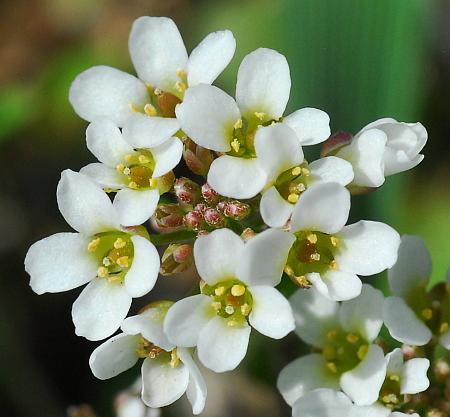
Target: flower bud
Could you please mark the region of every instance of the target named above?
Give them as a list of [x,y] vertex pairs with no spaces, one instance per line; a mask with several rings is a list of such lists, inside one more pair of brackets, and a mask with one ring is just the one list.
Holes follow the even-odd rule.
[[180,204],[188,205],[192,207],[200,200],[201,196],[200,186],[195,182],[185,177],[181,177],[175,181],[174,188],[175,194]]
[[194,143],[191,139],[187,138],[184,142],[184,146],[183,157],[189,169],[194,173],[198,175],[206,176],[208,172],[210,166],[214,158],[213,153],[209,150],[198,145]]
[[77,406],[70,406],[67,411],[67,413],[68,417],[96,417],[96,415],[91,406],[84,404]]
[[204,199],[207,203],[212,204],[217,204],[220,198],[219,194],[207,183],[205,183],[201,188],[201,192]]
[[443,358],[440,358],[435,361],[433,368],[433,371],[435,378],[438,382],[443,382],[447,381],[450,375],[450,366],[447,360]]
[[169,191],[174,183],[175,179],[175,174],[171,171],[160,177],[156,178],[158,190],[161,195]]
[[336,154],[340,148],[351,143],[352,139],[352,135],[348,132],[340,131],[332,135],[322,144],[321,157],[331,156]]
[[160,271],[161,274],[165,276],[182,272],[188,269],[193,263],[193,255],[192,246],[188,244],[170,244],[167,248],[162,256]]
[[199,203],[194,207],[194,211],[198,211],[202,213],[203,213],[210,207],[207,204],[203,203]]
[[204,213],[204,218],[207,224],[213,227],[218,228],[224,227],[225,223],[225,220],[222,214],[217,209],[213,208],[208,208]]
[[179,204],[167,203],[169,204],[159,204],[152,218],[152,223],[155,228],[160,232],[166,232],[178,230],[184,228],[183,219],[184,213]]
[[242,220],[250,214],[251,210],[250,205],[237,200],[232,200],[234,201],[229,201],[224,205],[223,210],[223,214],[227,217],[231,218],[235,220]]
[[245,242],[249,240],[257,235],[257,233],[250,228],[245,228],[247,229],[244,229],[240,236]]
[[206,225],[204,217],[202,212],[195,210],[194,210],[185,214],[183,221],[184,224],[188,229],[196,231],[203,229]]

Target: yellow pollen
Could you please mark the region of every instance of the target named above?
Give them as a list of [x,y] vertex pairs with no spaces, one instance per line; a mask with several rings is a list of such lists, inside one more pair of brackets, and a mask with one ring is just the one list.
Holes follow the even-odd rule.
[[154,93],[157,97],[158,96],[163,94],[163,91],[161,89],[157,88],[154,89]]
[[148,103],[146,105],[145,103],[144,110],[145,114],[152,117],[157,115],[157,111],[155,107],[152,104]]
[[382,397],[382,400],[384,403],[397,404],[399,401],[396,395],[392,393],[387,395],[386,395]]
[[96,238],[89,242],[89,243],[87,247],[88,251],[91,252],[95,252],[97,249],[100,242],[100,238]]
[[338,333],[338,331],[336,330],[332,330],[327,333],[327,339],[331,341],[336,340]]
[[124,171],[125,167],[123,164],[119,164],[117,165],[116,166],[116,170],[121,173]]
[[129,176],[131,172],[131,171],[129,167],[125,167],[123,170],[123,174]]
[[359,340],[359,336],[355,334],[351,333],[349,333],[346,338],[348,342],[354,344]]
[[140,112],[140,110],[134,103],[130,102],[129,105],[130,110],[136,113]]
[[439,332],[442,334],[447,332],[449,329],[449,323],[447,322],[443,322],[440,326]]
[[294,278],[297,284],[301,287],[309,287],[311,284],[309,280],[304,276],[299,276]]
[[310,173],[309,169],[305,168],[301,168],[302,175],[308,176]]
[[242,305],[240,309],[241,309],[241,311],[242,315],[247,316],[250,314],[250,306],[246,303]]
[[327,362],[326,367],[327,365],[327,367],[331,372],[336,374],[337,372],[337,367],[335,363],[333,362]]
[[297,188],[298,192],[300,193],[306,190],[306,186],[302,183],[299,183],[296,188]]
[[393,381],[398,382],[400,381],[400,377],[398,375],[394,374],[393,374],[389,376],[389,379]]
[[297,176],[300,175],[301,171],[301,169],[298,165],[297,167],[293,168],[291,172],[291,173],[293,176]]
[[225,287],[221,286],[219,287],[217,287],[214,292],[216,296],[220,296],[224,294],[225,290]]
[[357,354],[358,358],[362,361],[365,357],[367,354],[369,349],[368,345],[362,345],[358,350]]
[[149,158],[147,156],[140,154],[142,155],[139,155],[138,159],[141,164],[146,164],[150,162]]
[[317,235],[313,233],[312,233],[307,236],[307,240],[312,244],[318,243],[317,242]]
[[245,292],[246,290],[244,286],[239,284],[235,284],[237,285],[233,285],[233,286],[231,289],[231,294],[236,297],[242,296]]
[[117,238],[114,243],[113,245],[115,249],[120,249],[125,247],[126,245],[126,241],[125,241],[121,238]]
[[235,130],[237,130],[241,128],[242,128],[243,124],[243,122],[241,118],[239,119],[235,122],[234,126],[233,126]]
[[147,82],[146,81],[145,85],[147,89],[148,90],[152,92],[154,88],[153,85]]
[[124,157],[124,159],[126,162],[130,162],[133,156],[134,155],[128,154],[127,153]]
[[102,266],[100,267],[99,267],[97,271],[97,275],[102,278],[104,278],[108,276],[108,269],[106,267]]
[[181,78],[186,77],[187,75],[186,71],[184,69],[180,68],[176,70],[176,75]]
[[310,259],[315,261],[319,261],[320,259],[321,258],[319,253],[314,253],[310,255]]
[[128,187],[133,189],[137,189],[137,183],[133,181],[131,181],[128,183]]
[[119,257],[116,262],[119,266],[123,268],[127,268],[129,265],[129,257],[127,256],[121,256],[123,257]]
[[334,237],[336,236],[331,236],[330,238],[331,244],[335,247],[337,246],[339,242],[338,238]]
[[299,195],[294,193],[292,193],[288,195],[288,201],[293,204],[294,204],[298,201]]
[[175,87],[178,92],[183,93],[187,88],[186,84],[184,82],[178,81],[175,83]]
[[334,270],[338,269],[337,268],[337,262],[334,260],[332,260],[329,264],[330,268]]
[[231,141],[230,145],[235,152],[239,152],[240,146],[240,142],[235,138]]
[[265,116],[265,113],[263,112],[254,112],[254,114],[258,119],[263,120]]
[[286,265],[284,268],[284,272],[289,276],[293,276],[294,275],[294,271],[291,266]]
[[232,315],[235,311],[233,306],[231,305],[227,305],[225,308],[225,312],[228,314]]
[[149,181],[150,187],[153,188],[157,188],[158,186],[158,180],[155,178],[151,178]]
[[219,302],[212,302],[211,305],[212,307],[216,312],[220,310],[221,308],[221,303]]
[[106,258],[103,258],[102,263],[105,267],[107,267],[111,265],[111,261],[108,257],[104,257]]
[[432,319],[433,315],[433,311],[429,308],[424,308],[426,309],[422,310],[421,314],[424,319],[427,320],[427,321]]
[[177,353],[177,349],[176,348],[171,351],[171,357],[170,366],[173,368],[177,367],[179,364],[180,360]]

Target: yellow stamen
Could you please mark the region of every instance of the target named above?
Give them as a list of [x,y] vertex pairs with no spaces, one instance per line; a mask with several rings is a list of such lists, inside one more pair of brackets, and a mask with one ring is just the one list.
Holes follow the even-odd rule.
[[250,314],[250,306],[246,303],[241,306],[241,311],[242,315],[247,316]]
[[263,112],[254,112],[254,114],[258,119],[263,120],[265,116],[265,113]]
[[119,238],[116,239],[113,245],[115,249],[120,249],[126,246],[126,241],[119,237]]
[[149,181],[150,187],[153,188],[157,188],[158,186],[158,180],[155,178],[151,178]]
[[368,345],[362,345],[358,350],[357,354],[358,358],[362,361],[365,357],[367,354],[369,349]]
[[355,334],[351,333],[349,333],[346,338],[349,343],[354,344],[359,340],[359,336]]
[[134,103],[130,102],[128,105],[129,105],[130,110],[136,113],[140,112],[139,106],[138,108]]
[[288,201],[293,204],[294,204],[298,201],[299,195],[294,193],[292,193],[288,195]]
[[333,260],[329,263],[329,267],[334,270],[338,269],[337,268],[337,262],[334,260]]
[[326,367],[327,365],[327,367],[331,372],[336,374],[337,372],[337,367],[335,363],[333,362],[327,362]]
[[307,236],[307,240],[312,244],[318,243],[317,242],[318,239],[316,234],[312,233]]
[[394,374],[393,374],[389,376],[389,379],[393,381],[398,382],[400,381],[400,377],[398,375]]
[[108,276],[108,269],[106,267],[100,266],[102,267],[99,267],[97,271],[97,275],[102,278],[104,278]]
[[339,241],[337,237],[333,236],[330,237],[331,244],[335,247],[338,245]]
[[129,257],[127,256],[121,256],[123,257],[119,257],[116,262],[120,267],[124,268],[128,268],[129,264]]
[[426,309],[422,310],[421,314],[424,319],[427,320],[427,321],[432,319],[433,315],[433,311],[429,308],[424,308]]
[[446,333],[449,329],[449,324],[448,322],[445,322],[441,323],[439,331],[441,334]]
[[303,167],[302,169],[301,167],[302,175],[309,176],[310,172],[309,169]]
[[301,171],[301,169],[298,165],[297,167],[293,168],[291,172],[291,173],[293,176],[297,176],[300,175]]
[[178,77],[183,78],[187,76],[187,74],[185,70],[181,68],[180,68],[176,70],[176,74]]
[[230,144],[232,148],[236,153],[239,152],[240,146],[240,141],[239,143],[238,139],[234,138],[231,142]]
[[299,183],[296,187],[299,193],[300,193],[306,190],[306,186],[302,183]]
[[120,164],[116,165],[116,170],[120,173],[122,173],[123,172],[125,168],[124,164]]
[[243,124],[243,122],[241,118],[239,119],[235,122],[234,126],[233,126],[235,130],[237,130],[241,128],[242,128]]
[[244,286],[239,284],[235,284],[237,285],[233,285],[233,286],[231,289],[231,294],[236,297],[242,296],[245,292],[246,290]]
[[111,261],[108,257],[104,257],[106,258],[103,258],[102,263],[105,267],[107,267],[111,265]]
[[225,287],[221,286],[219,287],[217,287],[214,292],[216,296],[220,296],[224,294],[225,290]]
[[138,159],[141,164],[146,164],[150,162],[150,160],[147,156],[140,154],[142,155],[139,155]]
[[219,302],[212,302],[211,305],[212,307],[216,312],[220,310],[221,308],[221,303]]
[[157,115],[157,111],[155,107],[152,104],[148,103],[146,105],[145,103],[144,110],[145,114],[152,117]]
[[180,360],[177,353],[177,348],[176,348],[171,351],[171,357],[170,366],[173,368],[177,367],[179,365],[180,361]]
[[87,247],[88,251],[91,252],[95,252],[97,249],[100,242],[100,238],[96,238],[89,242],[89,243]]
[[390,404],[397,404],[399,401],[396,395],[392,393],[390,394],[388,394],[382,397],[382,401],[385,403]]
[[161,89],[157,88],[154,89],[154,93],[157,97],[158,96],[163,94],[163,91]]
[[284,267],[284,271],[288,276],[292,276],[294,275],[294,271],[293,268],[287,265]]
[[128,187],[133,189],[137,189],[138,187],[136,182],[132,181],[131,180],[128,184]]
[[319,261],[321,257],[319,253],[314,253],[310,255],[310,259],[314,261]]
[[295,280],[298,285],[305,288],[310,286],[311,284],[308,279],[304,276],[297,276],[299,277],[295,277]]
[[125,167],[123,170],[123,174],[127,176],[129,176],[131,173],[131,171],[129,167]]
[[183,93],[187,88],[186,84],[184,82],[178,81],[175,83],[175,87],[178,92]]
[[232,315],[235,311],[233,306],[231,305],[227,305],[225,308],[225,312],[228,314]]

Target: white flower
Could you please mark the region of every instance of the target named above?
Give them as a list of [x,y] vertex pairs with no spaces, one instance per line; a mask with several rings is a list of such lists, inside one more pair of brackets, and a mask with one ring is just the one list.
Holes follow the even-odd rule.
[[[403,235],[401,242],[397,263],[388,272],[389,285],[393,296],[387,298],[385,302],[384,313],[385,324],[393,338],[403,343],[419,346],[427,344],[434,334],[439,343],[447,349],[450,349],[450,305],[449,292],[444,288],[438,287],[439,291],[427,291],[427,287],[431,273],[431,257],[423,241],[419,236]],[[443,282],[440,287],[446,287]]]
[[[302,162],[303,156],[301,145],[312,145],[323,141],[330,136],[329,117],[325,112],[311,108],[301,109],[282,119],[289,98],[291,82],[288,64],[284,56],[273,50],[260,48],[247,55],[242,62],[238,72],[236,92],[236,101],[217,87],[206,85],[199,85],[191,88],[186,92],[183,103],[177,106],[176,114],[184,132],[202,147],[226,154],[221,156],[212,163],[208,176],[208,182],[220,195],[236,198],[251,198],[260,192],[269,181],[273,180],[283,171]],[[259,127],[282,121],[286,128],[267,130],[264,134]],[[286,166],[279,171],[282,165]]]
[[189,57],[177,27],[171,19],[164,17],[140,17],[133,24],[129,39],[129,50],[138,78],[109,66],[95,66],[79,74],[70,88],[69,99],[77,114],[84,119],[91,122],[99,118],[108,118],[121,127],[130,116],[140,112],[152,117],[146,119],[147,128],[159,132],[164,131],[166,136],[170,136],[178,130],[178,121],[163,116],[174,118],[174,106],[180,102],[187,87],[203,83],[211,84],[228,64],[234,54],[236,43],[232,33],[228,30],[211,33],[194,49]]
[[340,301],[353,298],[359,295],[361,288],[361,281],[358,275],[372,275],[392,266],[396,261],[400,238],[397,232],[389,226],[380,222],[362,221],[345,226],[350,211],[350,195],[347,189],[338,183],[329,182],[316,184],[306,190],[295,204],[289,230],[295,239],[289,253],[285,271],[300,287],[314,285],[323,295],[331,299]]
[[144,359],[141,370],[142,378],[142,400],[148,406],[154,408],[164,407],[176,401],[185,393],[192,406],[194,415],[202,412],[206,401],[207,391],[205,382],[188,349],[177,347],[169,341],[163,331],[163,321],[171,302],[161,302],[149,308],[139,315],[126,318],[121,327],[123,332],[111,338],[95,349],[91,355],[89,362],[93,374],[98,378],[103,380],[111,378],[133,367],[140,358]]
[[339,150],[336,155],[352,163],[355,175],[353,185],[365,187],[379,187],[384,183],[385,177],[391,175],[408,170],[416,166],[423,160],[424,156],[419,153],[425,145],[428,137],[426,129],[421,123],[410,123],[398,122],[394,119],[384,118],[371,123],[363,128],[352,140],[352,142]]
[[370,405],[378,399],[380,389],[385,379],[386,365],[383,350],[373,342],[378,335],[382,325],[382,308],[383,296],[381,292],[368,285],[363,285],[361,295],[353,300],[340,303],[330,300],[323,296],[314,288],[307,290],[299,289],[290,299],[296,322],[296,333],[307,343],[313,345],[317,352],[299,358],[285,367],[279,375],[277,386],[287,403],[292,405],[301,397],[318,388],[342,389],[357,405]]
[[154,212],[158,203],[160,193],[168,190],[161,188],[161,177],[170,172],[180,161],[183,149],[182,141],[175,137],[157,137],[151,136],[151,132],[147,132],[141,118],[134,118],[125,123],[122,131],[112,122],[105,119],[93,122],[88,127],[86,133],[87,147],[98,159],[101,163],[92,163],[82,168],[80,172],[90,177],[107,190],[118,190],[114,200],[114,206],[119,214],[119,223],[129,225],[139,225],[146,221]]
[[116,398],[114,404],[117,417],[161,417],[161,410],[158,408],[151,408],[145,405],[141,399],[142,383],[140,377],[132,386],[125,391],[121,392]]
[[273,288],[280,282],[287,248],[292,244],[292,238],[288,233],[275,229],[265,231],[252,238],[246,243],[237,235],[228,229],[218,229],[206,236],[199,237],[194,246],[195,263],[200,276],[205,282],[201,289],[201,294],[189,297],[179,301],[172,306],[167,315],[164,326],[165,331],[171,341],[178,346],[196,346],[200,362],[217,373],[235,369],[245,356],[252,326],[262,334],[277,339],[282,338],[294,329],[294,321],[290,305],[283,295]]
[[57,190],[58,207],[68,224],[80,233],[58,233],[34,243],[29,249],[25,259],[25,269],[30,275],[30,285],[37,294],[60,292],[70,290],[88,283],[73,305],[72,314],[76,334],[91,340],[99,340],[107,337],[116,331],[128,312],[133,298],[145,295],[152,289],[157,279],[160,263],[158,251],[147,239],[121,227],[116,211],[108,197],[98,185],[84,175],[67,170],[62,173]]

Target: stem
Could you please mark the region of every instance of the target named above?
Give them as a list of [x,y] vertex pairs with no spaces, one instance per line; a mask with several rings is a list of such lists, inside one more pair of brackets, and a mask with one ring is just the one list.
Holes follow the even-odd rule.
[[149,236],[152,243],[159,246],[168,244],[181,242],[190,240],[195,239],[197,234],[193,231],[189,231],[183,230],[182,231],[178,231],[170,233],[162,234],[150,234]]

